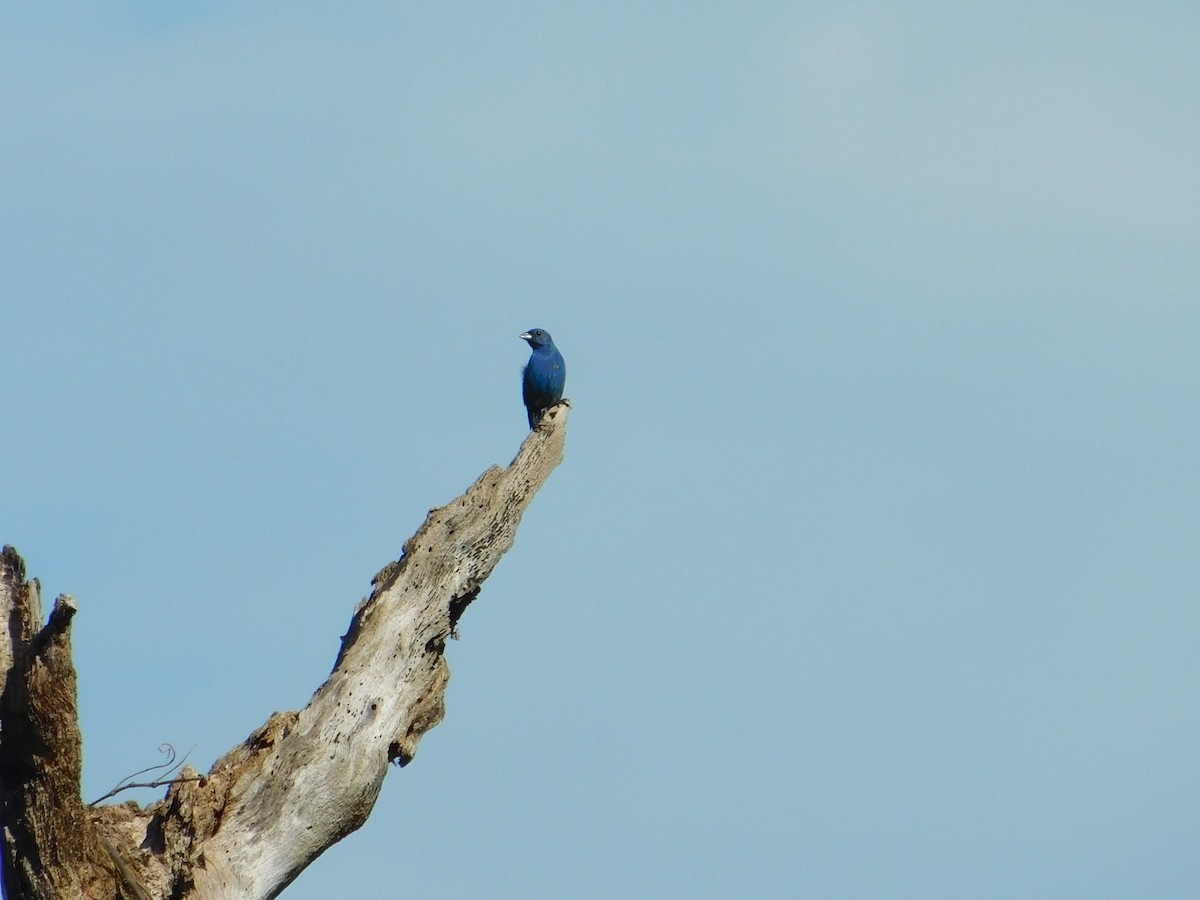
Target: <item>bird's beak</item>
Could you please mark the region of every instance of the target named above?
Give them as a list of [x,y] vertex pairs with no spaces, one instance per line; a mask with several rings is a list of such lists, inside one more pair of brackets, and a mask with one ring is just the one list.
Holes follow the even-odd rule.
[[520,339],[528,341],[531,337],[531,334],[529,332],[525,332],[518,336]]

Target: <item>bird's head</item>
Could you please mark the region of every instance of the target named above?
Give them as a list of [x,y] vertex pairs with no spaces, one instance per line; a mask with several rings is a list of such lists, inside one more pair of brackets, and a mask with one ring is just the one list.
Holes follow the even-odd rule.
[[543,329],[539,328],[534,328],[518,336],[527,342],[532,348],[536,349],[542,347],[553,346],[553,342],[549,333]]

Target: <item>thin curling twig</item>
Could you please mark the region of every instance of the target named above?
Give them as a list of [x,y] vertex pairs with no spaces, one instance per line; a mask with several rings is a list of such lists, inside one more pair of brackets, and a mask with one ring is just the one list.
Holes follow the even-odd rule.
[[164,777],[148,782],[133,782],[129,780],[145,773],[161,769],[164,776],[181,768],[185,764],[191,750],[176,762],[176,752],[174,746],[168,743],[164,743],[159,746],[159,752],[169,755],[167,761],[163,763],[145,768],[129,775],[119,781],[115,787],[107,793],[87,805],[93,807],[123,791],[136,788],[155,788],[178,783],[193,781],[199,781],[202,776],[182,776],[175,778]]

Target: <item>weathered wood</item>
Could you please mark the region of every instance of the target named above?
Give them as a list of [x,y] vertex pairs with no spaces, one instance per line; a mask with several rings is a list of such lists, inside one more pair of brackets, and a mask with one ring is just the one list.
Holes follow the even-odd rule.
[[0,617],[8,626],[1,640],[0,660],[5,666],[0,684],[0,820],[3,824],[2,875],[9,898],[75,898],[113,896],[112,862],[104,859],[80,797],[82,750],[78,725],[76,679],[70,643],[70,624],[77,607],[70,596],[58,597],[47,624],[41,625],[40,583],[25,580],[24,563],[13,548],[5,546],[0,553]]
[[[222,755],[206,776],[173,784],[164,798],[143,810],[134,802],[85,809],[79,795],[80,747],[68,626],[75,605],[61,597],[46,629],[35,629],[37,582],[24,582],[24,567],[14,551],[5,550],[0,606],[9,628],[0,640],[4,716],[0,735],[6,840],[4,876],[11,900],[86,897],[170,898],[174,900],[252,900],[275,897],[318,855],[367,821],[392,761],[404,765],[413,759],[422,736],[444,717],[444,692],[450,673],[443,653],[461,615],[515,538],[517,527],[532,498],[562,458],[569,405],[565,402],[549,410],[507,469],[491,467],[459,499],[431,511],[422,527],[405,543],[401,557],[374,576],[372,593],[356,608],[330,676],[300,712],[276,712],[244,742]],[[58,705],[40,734],[47,747],[38,749],[16,741],[24,732],[8,723],[19,719],[26,692]],[[59,772],[37,797],[29,794],[27,765],[47,750]],[[9,853],[8,827],[22,828],[18,822],[33,822],[27,844],[40,854],[32,859]],[[28,669],[21,688],[14,692],[14,680]]]

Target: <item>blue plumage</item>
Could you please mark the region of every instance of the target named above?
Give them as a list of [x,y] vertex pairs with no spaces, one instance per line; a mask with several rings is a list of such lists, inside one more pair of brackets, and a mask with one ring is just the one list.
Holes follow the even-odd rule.
[[532,347],[531,356],[523,371],[523,399],[527,412],[530,429],[536,427],[546,409],[558,403],[562,396],[565,382],[565,363],[561,354],[555,346],[549,333],[542,329],[536,328],[519,335]]

